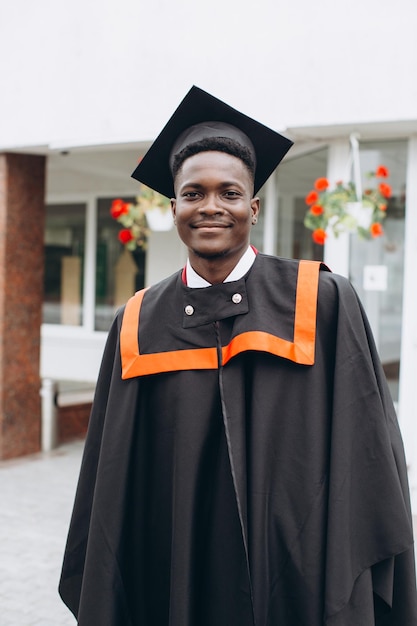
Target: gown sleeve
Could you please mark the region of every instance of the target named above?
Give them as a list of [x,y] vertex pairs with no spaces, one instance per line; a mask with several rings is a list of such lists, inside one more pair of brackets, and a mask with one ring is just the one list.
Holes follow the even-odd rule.
[[[363,624],[383,626],[417,625],[416,586],[413,547],[412,519],[405,458],[400,430],[392,400],[366,315],[355,292],[348,282],[335,277],[338,293],[338,317],[334,379],[333,416],[330,455],[330,478],[328,516],[325,609],[328,626],[339,626]],[[369,616],[363,621],[357,621],[355,613]]]

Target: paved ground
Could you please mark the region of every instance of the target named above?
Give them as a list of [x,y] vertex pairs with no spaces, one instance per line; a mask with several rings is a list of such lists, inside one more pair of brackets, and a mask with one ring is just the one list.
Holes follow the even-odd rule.
[[52,452],[0,463],[0,626],[75,626],[75,620],[59,598],[57,590],[63,553],[81,459],[83,441],[60,447]]
[[0,463],[0,626],[75,626],[75,620],[60,599],[57,590],[63,554],[81,458],[83,442],[61,447],[53,452]]

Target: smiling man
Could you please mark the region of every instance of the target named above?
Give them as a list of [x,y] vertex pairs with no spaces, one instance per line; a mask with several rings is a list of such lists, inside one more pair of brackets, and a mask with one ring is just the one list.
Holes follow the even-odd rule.
[[250,233],[260,210],[257,192],[289,149],[292,142],[195,87],[188,94],[132,175],[170,198],[178,233],[188,250],[187,267],[136,295],[118,312],[108,338],[93,407],[61,577],[60,593],[81,626],[410,626],[417,624],[416,594],[412,530],[405,460],[398,424],[366,317],[350,283],[318,263],[265,256],[250,246]]
[[[174,220],[180,237],[188,248],[190,266],[210,284],[222,283],[248,249],[251,226],[256,223],[259,210],[259,199],[253,197],[253,171],[238,157],[218,150],[220,142],[212,142],[204,144],[212,147],[209,152],[205,146],[204,151],[177,162],[175,181],[176,198],[171,201]],[[226,146],[232,142],[225,142]]]

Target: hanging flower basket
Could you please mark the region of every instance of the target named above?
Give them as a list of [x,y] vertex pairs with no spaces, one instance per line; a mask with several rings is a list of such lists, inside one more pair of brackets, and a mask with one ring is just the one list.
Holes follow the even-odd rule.
[[381,165],[374,172],[370,172],[367,176],[370,180],[374,179],[376,186],[365,188],[360,199],[358,199],[355,183],[351,182],[346,184],[341,181],[337,182],[334,189],[329,190],[330,184],[326,178],[319,178],[315,181],[313,190],[306,196],[305,201],[308,207],[303,224],[312,231],[313,242],[323,245],[330,229],[336,237],[341,233],[351,233],[356,234],[363,239],[372,239],[383,235],[382,223],[386,215],[387,202],[391,195],[391,186],[384,181],[389,175],[388,169]]
[[136,203],[127,203],[120,199],[113,200],[110,209],[110,215],[124,227],[119,233],[118,237],[120,241],[128,250],[133,251],[138,248],[146,251],[150,230],[161,230],[165,231],[171,229],[173,222],[170,207],[170,200],[153,190],[141,184],[141,190],[139,195],[137,196]]
[[173,223],[172,212],[158,206],[154,207],[146,211],[146,219],[151,231],[168,231],[172,229]]

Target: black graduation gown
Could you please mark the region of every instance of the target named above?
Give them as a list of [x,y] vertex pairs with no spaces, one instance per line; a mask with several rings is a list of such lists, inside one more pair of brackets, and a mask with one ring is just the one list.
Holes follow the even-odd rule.
[[239,281],[193,290],[183,285],[180,272],[134,297],[116,317],[108,338],[93,406],[60,583],[60,594],[82,626],[409,626],[417,624],[417,610],[411,515],[403,447],[395,414],[369,327],[360,304],[349,282],[313,263],[280,259],[259,254],[247,276]]

